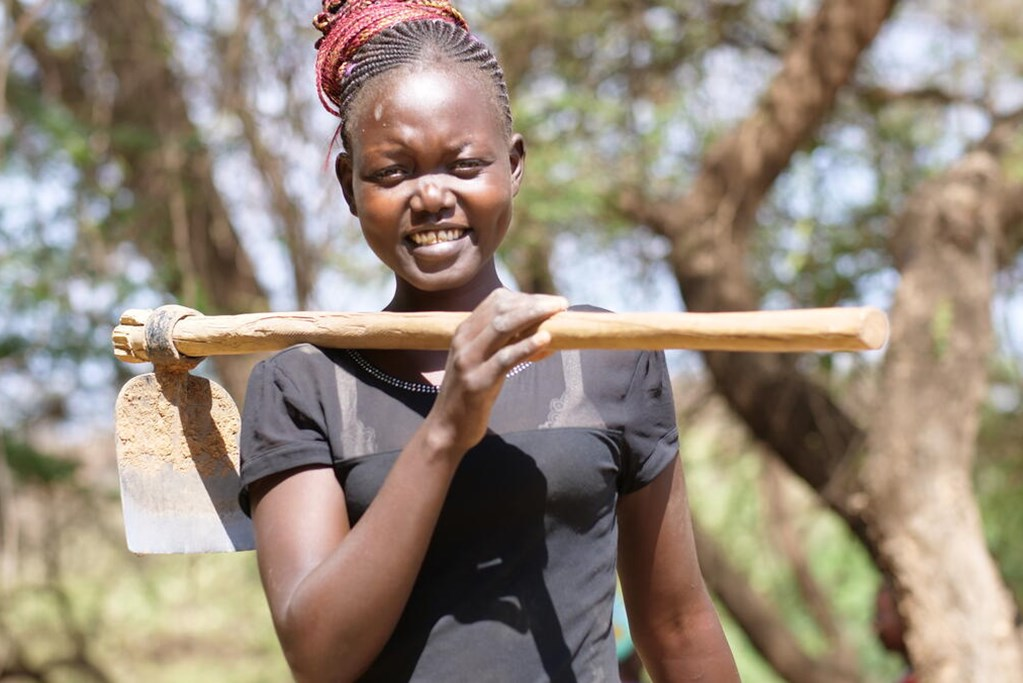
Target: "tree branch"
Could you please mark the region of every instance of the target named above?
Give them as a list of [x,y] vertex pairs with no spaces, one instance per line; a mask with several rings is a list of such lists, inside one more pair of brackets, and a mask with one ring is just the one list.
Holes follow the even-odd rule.
[[945,106],[955,104],[972,104],[986,109],[984,102],[945,90],[938,86],[929,86],[920,88],[903,90],[895,90],[877,85],[866,85],[858,84],[855,89],[857,96],[870,107],[879,108],[896,103],[904,102],[925,103]]
[[785,483],[791,483],[792,476],[772,454],[765,454],[762,460],[764,465],[761,476],[762,492],[768,519],[766,527],[775,545],[785,557],[794,574],[796,585],[803,603],[821,631],[834,655],[832,659],[851,666],[855,661],[851,651],[843,640],[842,633],[824,591],[814,576],[803,540],[796,529],[793,512],[790,506],[791,494]]
[[[4,0],[3,4],[7,17],[13,19],[13,25],[0,44],[0,121],[6,117],[7,96],[7,85],[13,53],[39,19],[47,7],[49,0],[40,0],[26,10],[14,0]],[[0,166],[3,166],[4,147],[0,145]]]
[[[895,6],[896,0],[824,0],[816,14],[802,26],[756,111],[710,148],[689,191],[673,201],[626,194],[619,198],[619,207],[626,216],[639,220],[672,241],[670,260],[689,311],[746,310],[759,308],[759,296],[747,268],[749,236],[754,228],[756,213],[769,189],[798,149],[811,139],[834,106],[839,90],[850,81],[862,56]],[[757,438],[762,440],[848,520],[854,532],[869,546],[862,522],[846,500],[842,475],[847,458],[858,450],[864,437],[858,425],[820,388],[799,373],[793,359],[774,355],[705,353],[704,357],[719,389]]]
[[248,144],[255,165],[269,191],[271,206],[281,227],[283,240],[288,247],[296,296],[296,304],[299,309],[307,308],[314,284],[317,268],[316,252],[310,248],[303,228],[304,219],[299,208],[299,202],[288,191],[285,179],[285,164],[266,142],[245,85],[249,80],[244,68],[249,51],[247,43],[258,9],[251,0],[244,0],[238,4],[238,21],[220,53],[224,72],[220,97],[224,109],[234,114],[241,124],[244,138]]
[[818,683],[825,680],[834,683],[853,683],[860,680],[855,673],[839,670],[825,662],[814,658],[806,652],[773,607],[758,593],[750,589],[748,580],[728,561],[724,552],[711,537],[694,523],[694,532],[702,573],[709,587],[748,636],[752,644],[762,656],[778,673],[781,678],[791,683]]
[[[1023,109],[995,117],[990,131],[945,173],[917,187],[895,221],[891,245],[902,280],[893,308],[893,328],[861,479],[881,559],[897,581],[899,606],[909,625],[906,640],[910,655],[922,681],[1003,680],[1023,670],[1023,645],[1013,631],[1018,609],[989,553],[971,483],[982,405],[987,394],[989,353],[993,337],[991,305],[997,268],[1015,254],[1013,229],[1023,218],[1023,202],[1016,199],[1022,187],[1008,179],[1002,159],[1016,141],[1023,115]],[[904,485],[926,480],[926,487]]]

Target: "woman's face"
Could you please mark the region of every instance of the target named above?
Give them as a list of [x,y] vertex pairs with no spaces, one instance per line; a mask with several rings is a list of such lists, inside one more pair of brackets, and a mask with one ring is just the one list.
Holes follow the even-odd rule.
[[519,188],[523,169],[524,146],[520,136],[508,137],[501,114],[479,81],[460,67],[413,69],[402,67],[384,74],[360,100],[349,124],[351,150],[338,159],[337,172],[351,211],[359,218],[364,237],[378,258],[394,272],[399,280],[423,292],[495,287],[494,254],[506,233],[512,216],[512,200]]

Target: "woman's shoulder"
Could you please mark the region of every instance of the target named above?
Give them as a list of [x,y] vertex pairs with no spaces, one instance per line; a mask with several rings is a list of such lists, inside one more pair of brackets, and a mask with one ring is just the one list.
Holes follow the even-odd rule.
[[311,386],[316,384],[318,379],[332,377],[337,367],[343,364],[344,351],[324,348],[303,342],[281,350],[261,360],[253,367],[252,378],[260,377],[286,383],[290,383],[300,386]]
[[[615,367],[619,367],[628,372],[635,368],[638,363],[649,363],[651,358],[655,359],[663,357],[663,351],[636,350],[630,349],[615,350],[605,349],[586,349],[581,352],[588,360],[588,364],[599,366],[606,369]],[[583,303],[571,305],[568,310],[575,312],[615,314],[613,310],[590,304]]]
[[300,343],[276,352],[261,360],[258,364],[268,367],[272,367],[276,369],[296,369],[334,365],[337,361],[338,351],[321,347],[308,343]]
[[590,304],[583,303],[569,305],[568,311],[587,312],[613,313],[615,311]]

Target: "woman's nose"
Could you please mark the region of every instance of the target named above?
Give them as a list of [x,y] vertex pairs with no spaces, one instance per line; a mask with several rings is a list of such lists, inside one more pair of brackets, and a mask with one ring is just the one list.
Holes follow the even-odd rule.
[[411,199],[411,207],[415,212],[439,213],[454,206],[454,196],[450,189],[440,180],[432,175],[426,175],[419,179]]

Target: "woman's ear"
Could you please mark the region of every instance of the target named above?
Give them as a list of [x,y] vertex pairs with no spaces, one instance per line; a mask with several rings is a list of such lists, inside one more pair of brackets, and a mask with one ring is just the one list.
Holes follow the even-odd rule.
[[511,139],[509,150],[509,158],[511,174],[512,190],[512,195],[516,196],[521,186],[524,170],[526,153],[524,139],[521,134],[514,134]]
[[344,152],[340,152],[335,159],[335,172],[343,193],[346,202],[352,215],[358,217],[357,209],[354,197],[353,182],[353,170],[350,156]]

